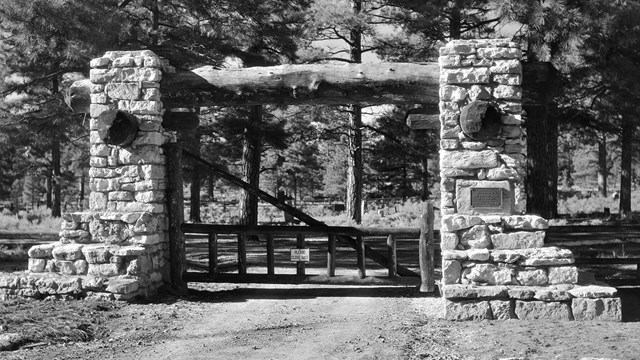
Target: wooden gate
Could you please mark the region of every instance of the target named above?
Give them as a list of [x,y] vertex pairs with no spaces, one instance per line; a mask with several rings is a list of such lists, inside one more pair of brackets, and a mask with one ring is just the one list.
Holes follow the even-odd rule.
[[[255,188],[221,168],[183,150],[179,143],[167,145],[165,149],[168,161],[169,229],[173,288],[186,290],[186,283],[190,281],[204,282],[283,283],[330,283],[336,274],[336,244],[340,243],[355,249],[358,278],[363,279],[367,278],[366,257],[387,269],[386,280],[378,279],[381,283],[403,283],[403,278],[419,278],[420,291],[433,292],[435,286],[434,263],[433,210],[431,204],[426,205],[418,228],[390,229],[343,227],[329,226],[259,189]],[[184,222],[182,174],[183,156],[191,161],[198,170],[208,171],[236,185],[307,224],[309,226],[256,226],[193,224]],[[295,249],[306,249],[305,240],[311,236],[326,238],[326,275],[307,275],[304,260],[297,261],[295,274],[276,274],[275,258],[277,239],[284,237],[296,237]],[[208,272],[187,272],[185,233],[206,234],[208,239]],[[237,240],[237,268],[235,273],[222,272],[218,264],[218,245],[220,235],[233,235]],[[247,236],[258,236],[265,239],[266,269],[264,273],[247,272]],[[413,238],[418,244],[418,252],[419,272],[415,272],[397,262],[397,242],[399,238]],[[367,237],[386,237],[386,251],[380,252],[367,244]],[[341,279],[340,283],[350,282],[350,279]],[[363,285],[366,281],[351,281]]]

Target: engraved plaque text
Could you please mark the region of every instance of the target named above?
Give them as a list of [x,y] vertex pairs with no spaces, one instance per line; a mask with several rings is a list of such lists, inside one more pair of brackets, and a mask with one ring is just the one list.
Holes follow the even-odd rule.
[[503,206],[503,192],[501,188],[472,188],[470,193],[471,197],[471,208],[483,208],[487,209],[500,208]]

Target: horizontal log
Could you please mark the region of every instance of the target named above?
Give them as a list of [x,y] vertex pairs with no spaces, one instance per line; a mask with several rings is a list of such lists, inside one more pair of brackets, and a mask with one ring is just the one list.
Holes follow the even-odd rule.
[[261,226],[205,224],[201,223],[184,223],[181,227],[185,233],[200,233],[207,234],[211,233],[220,234],[237,234],[239,233],[251,235],[295,235],[299,234],[323,236],[330,234],[338,235],[361,236],[386,236],[392,234],[401,237],[411,237],[417,239],[420,235],[420,228],[376,228],[354,227],[332,226],[279,226],[265,225]]
[[264,104],[355,104],[364,105],[410,103],[438,103],[439,69],[436,63],[379,63],[375,64],[326,64],[284,65],[269,67],[257,67],[234,69],[217,69],[207,66],[192,70],[163,75],[161,90],[164,103],[170,106],[181,106],[185,104],[232,106],[242,106]]
[[[161,96],[165,108],[190,106],[195,107],[220,106],[246,106],[264,104],[357,104],[365,106],[379,104],[396,104],[401,103],[416,104],[425,103],[438,104],[439,71],[437,63],[378,63],[376,64],[333,64],[287,65],[233,69],[216,69],[210,66],[205,66],[189,71],[180,71],[173,73],[164,73],[161,84]],[[67,102],[74,112],[83,113],[89,112],[90,98],[90,80],[78,80],[71,86],[67,96]]]

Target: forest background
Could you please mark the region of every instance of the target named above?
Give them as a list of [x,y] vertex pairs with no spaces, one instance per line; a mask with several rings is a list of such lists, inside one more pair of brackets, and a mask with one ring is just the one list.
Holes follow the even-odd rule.
[[[173,66],[186,71],[206,64],[218,67],[246,67],[304,63],[382,61],[416,62],[437,61],[439,47],[451,39],[510,36],[523,47],[526,62],[550,62],[556,70],[542,108],[527,115],[529,156],[528,211],[550,218],[569,213],[602,212],[606,206],[621,220],[630,220],[640,201],[637,186],[638,139],[640,84],[640,1],[568,0],[503,1],[499,0],[240,0],[107,0],[93,3],[80,0],[4,0],[0,5],[0,202],[5,217],[23,218],[32,222],[87,208],[90,158],[87,115],[72,113],[64,100],[66,90],[73,81],[88,75],[88,62],[110,50],[151,50],[168,59]],[[374,108],[318,106],[262,106],[200,109],[200,124],[197,129],[179,133],[194,152],[269,192],[324,217],[344,212],[332,221],[355,223],[385,217],[385,212],[410,212],[420,200],[439,198],[438,148],[440,134],[435,131],[412,131],[404,121],[409,107],[389,106]],[[255,223],[280,219],[255,199],[213,177],[194,172],[184,173],[191,207],[187,212],[192,221]]]

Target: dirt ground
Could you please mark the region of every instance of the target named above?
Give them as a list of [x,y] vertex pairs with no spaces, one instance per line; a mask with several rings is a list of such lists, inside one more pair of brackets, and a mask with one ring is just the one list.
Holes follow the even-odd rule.
[[539,322],[517,321],[452,322],[441,319],[442,299],[417,293],[413,287],[347,287],[343,286],[192,284],[190,294],[184,298],[165,296],[146,303],[124,305],[119,316],[108,320],[106,334],[93,341],[40,346],[0,354],[0,358],[9,360],[20,359],[259,359],[496,359],[507,358],[530,359],[580,359],[584,357],[628,359],[640,359],[640,312],[637,308],[639,296],[638,289],[623,291],[625,323],[584,322]]

